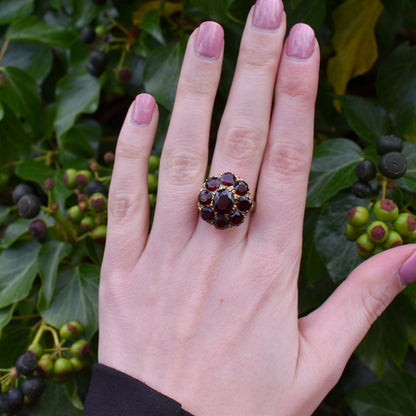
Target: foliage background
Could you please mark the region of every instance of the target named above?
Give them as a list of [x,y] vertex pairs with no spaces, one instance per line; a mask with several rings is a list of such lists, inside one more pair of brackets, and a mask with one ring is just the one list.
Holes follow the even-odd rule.
[[[12,189],[20,182],[31,179],[42,187],[46,177],[54,178],[56,183],[52,196],[59,204],[59,213],[64,219],[70,193],[62,184],[62,173],[67,168],[86,169],[90,158],[102,161],[103,153],[114,149],[118,132],[126,110],[136,94],[145,91],[154,95],[160,107],[161,119],[153,152],[160,155],[173,103],[176,85],[187,37],[204,20],[217,20],[225,29],[226,46],[223,73],[212,120],[212,145],[230,85],[245,18],[254,0],[162,0],[108,1],[101,7],[88,0],[2,0],[0,8],[0,206],[0,368],[11,366],[33,339],[33,325],[41,317],[56,327],[73,319],[80,319],[87,326],[87,335],[96,349],[97,335],[97,294],[102,248],[90,238],[75,243],[53,233],[48,241],[34,241],[26,232],[30,221],[18,217],[10,197]],[[343,237],[346,214],[350,207],[363,203],[348,192],[355,179],[354,166],[363,156],[376,160],[375,143],[382,134],[395,134],[406,141],[403,152],[408,160],[408,171],[389,196],[400,202],[416,196],[416,6],[415,0],[284,0],[289,29],[295,22],[306,22],[315,29],[321,48],[321,72],[316,114],[315,137],[316,144],[310,179],[304,228],[304,248],[301,267],[299,313],[304,314],[320,305],[360,261],[354,245]],[[410,286],[392,304],[372,328],[350,361],[341,380],[317,411],[315,415],[416,415],[416,369],[416,287]],[[89,379],[88,371],[64,384],[48,383],[47,391],[38,404],[22,411],[21,415],[80,415]],[[79,39],[81,28],[102,25],[109,29],[110,43],[95,41],[94,47],[108,52],[109,60],[106,72],[97,79],[86,71],[90,48]],[[118,82],[116,72],[122,65],[130,68],[134,76],[126,83]]]

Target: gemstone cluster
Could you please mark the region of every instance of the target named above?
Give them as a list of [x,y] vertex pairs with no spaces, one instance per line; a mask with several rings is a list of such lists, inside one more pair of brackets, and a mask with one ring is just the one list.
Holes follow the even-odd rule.
[[204,183],[198,197],[198,208],[202,219],[207,222],[222,230],[237,226],[243,223],[244,219],[253,206],[253,202],[249,190],[248,184],[243,180],[239,178],[231,172],[227,172],[216,176],[209,177]]

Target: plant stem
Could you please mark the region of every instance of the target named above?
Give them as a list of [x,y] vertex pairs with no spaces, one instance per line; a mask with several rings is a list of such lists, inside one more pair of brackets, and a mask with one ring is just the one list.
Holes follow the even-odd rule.
[[45,331],[47,325],[45,320],[43,319],[42,318],[40,325],[40,326],[32,342],[32,344],[38,344],[42,336],[44,331]]
[[2,59],[8,47],[10,40],[8,39],[6,39],[0,51],[0,60]]
[[40,317],[40,314],[38,313],[34,314],[21,316],[14,316],[13,315],[12,320],[22,320],[36,318]]

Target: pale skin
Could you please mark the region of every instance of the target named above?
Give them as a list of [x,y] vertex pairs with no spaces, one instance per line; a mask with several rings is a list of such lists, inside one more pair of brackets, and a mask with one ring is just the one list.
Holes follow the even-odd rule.
[[286,29],[284,12],[278,28],[260,28],[254,25],[252,9],[246,24],[233,83],[219,130],[210,172],[213,176],[230,170],[247,181],[253,194],[257,191],[257,208],[238,228],[222,231],[199,219],[196,200],[206,173],[211,113],[221,71],[223,49],[221,28],[213,22],[203,40],[213,42],[213,51],[198,39],[199,28],[190,37],[178,86],[174,110],[161,158],[156,211],[152,229],[148,234],[149,210],[147,194],[147,166],[158,121],[158,111],[151,97],[142,95],[130,109],[119,137],[109,199],[108,233],[101,278],[99,315],[100,321],[99,362],[137,378],[162,393],[181,403],[184,409],[197,416],[274,415],[295,416],[310,415],[338,380],[350,356],[371,325],[403,287],[398,277],[400,266],[415,250],[415,245],[406,245],[381,253],[360,265],[318,310],[298,320],[297,283],[301,255],[302,229],[309,170],[312,156],[314,111],[319,69],[319,47],[310,27],[299,25],[290,45],[284,40]]

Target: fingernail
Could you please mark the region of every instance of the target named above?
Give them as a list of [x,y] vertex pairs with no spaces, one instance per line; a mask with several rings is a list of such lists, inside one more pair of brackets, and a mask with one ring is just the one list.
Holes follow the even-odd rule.
[[401,266],[398,272],[398,275],[400,283],[404,286],[406,286],[416,281],[416,250],[411,256],[407,258]]
[[264,29],[273,30],[279,28],[282,19],[283,11],[283,4],[281,0],[257,0],[255,6],[252,20],[252,24],[257,27]]
[[208,58],[216,59],[220,56],[222,49],[224,38],[224,32],[222,27],[218,24],[214,22],[208,21],[202,23],[199,27],[197,37],[194,45],[194,49],[198,55]]
[[146,94],[140,94],[135,98],[132,114],[132,118],[134,122],[140,125],[147,125],[151,122],[154,110],[156,104],[155,100],[152,95]]
[[309,26],[305,24],[297,24],[292,27],[286,43],[286,55],[292,57],[306,59],[312,56],[314,50],[315,44],[315,35],[313,29]]

